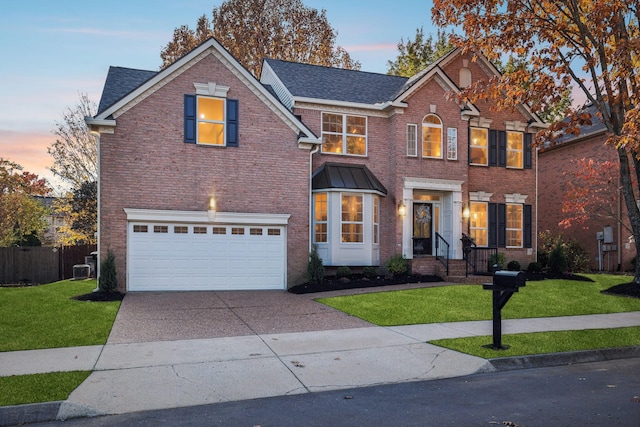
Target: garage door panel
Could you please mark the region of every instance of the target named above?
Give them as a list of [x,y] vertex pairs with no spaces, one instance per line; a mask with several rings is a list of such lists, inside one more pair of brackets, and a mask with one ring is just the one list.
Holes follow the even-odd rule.
[[[133,291],[156,290],[224,290],[285,289],[286,261],[284,226],[271,227],[236,225],[214,226],[198,226],[198,233],[194,232],[195,226],[186,224],[154,224],[130,223],[128,245],[128,288]],[[134,232],[135,225],[137,230],[144,230],[146,225],[146,232]]]

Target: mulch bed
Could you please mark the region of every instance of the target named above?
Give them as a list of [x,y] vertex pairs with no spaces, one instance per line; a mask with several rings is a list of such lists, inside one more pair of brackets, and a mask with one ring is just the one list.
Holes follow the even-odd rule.
[[73,297],[73,299],[81,301],[107,302],[112,301],[122,301],[125,295],[126,294],[114,291],[110,292],[100,291],[93,292]]
[[416,274],[408,275],[399,275],[387,278],[380,276],[373,278],[368,278],[358,274],[354,274],[349,278],[337,278],[334,276],[326,276],[321,284],[314,284],[306,283],[290,288],[289,292],[296,294],[301,294],[350,289],[374,287],[412,283],[442,282],[441,277],[430,275],[420,275]]
[[612,295],[622,296],[634,298],[640,298],[640,285],[632,283],[628,283],[624,284],[618,285],[602,291],[603,294]]

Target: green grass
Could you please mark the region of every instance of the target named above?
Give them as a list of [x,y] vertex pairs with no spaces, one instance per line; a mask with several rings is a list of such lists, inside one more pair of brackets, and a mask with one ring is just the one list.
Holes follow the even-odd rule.
[[77,281],[67,280],[39,286],[15,288],[0,288],[0,338],[0,351],[9,351],[105,344],[121,302],[91,302],[74,300],[72,297],[92,292],[96,287],[96,279]]
[[485,336],[465,338],[435,340],[429,342],[432,344],[487,359],[501,357],[508,357],[539,354],[598,349],[626,347],[640,345],[640,327],[626,327],[624,328],[566,331],[531,333],[504,335],[501,344],[511,346],[506,350],[492,350],[482,346],[493,343],[492,336]]
[[[388,326],[480,320],[490,320],[492,316],[492,303],[491,292],[477,285],[459,285],[386,292],[376,292],[365,294],[317,299],[322,303],[380,326]],[[567,316],[593,314],[640,311],[640,299],[629,298],[600,294],[601,291],[618,284],[627,283],[632,279],[628,276],[612,275],[585,275],[595,282],[564,280],[529,281],[519,292],[514,294],[502,311],[502,319]]]
[[91,371],[76,371],[74,372],[68,372],[41,374],[28,375],[5,377],[0,377],[0,406],[6,406],[33,403],[58,401],[67,399],[71,392],[81,384],[89,375]]

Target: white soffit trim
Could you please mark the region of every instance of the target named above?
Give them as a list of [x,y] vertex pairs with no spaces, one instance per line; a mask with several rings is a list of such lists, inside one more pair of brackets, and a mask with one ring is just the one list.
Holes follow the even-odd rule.
[[332,100],[326,99],[303,97],[292,97],[294,106],[298,106],[300,104],[314,104],[322,106],[331,106],[364,110],[383,111],[390,107],[399,108],[404,108],[408,107],[408,104],[401,102],[395,102],[397,101],[383,103],[371,104],[353,102]]
[[154,222],[163,223],[167,222],[184,223],[203,223],[254,225],[287,225],[290,215],[286,214],[252,213],[220,212],[216,212],[213,221],[209,219],[208,211],[185,211],[163,210],[154,210],[130,208],[123,208],[127,216],[127,221],[132,222]]
[[404,178],[404,189],[421,189],[442,191],[461,192],[464,181],[437,179],[426,178],[406,177]]

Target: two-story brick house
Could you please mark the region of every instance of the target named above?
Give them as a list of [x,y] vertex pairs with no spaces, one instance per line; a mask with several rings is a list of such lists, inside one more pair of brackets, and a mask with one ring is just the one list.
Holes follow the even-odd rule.
[[448,95],[478,79],[486,79],[498,72],[490,63],[455,50],[412,78],[323,67],[266,59],[260,81],[254,78],[212,38],[160,73],[111,67],[96,116],[86,121],[100,137],[100,256],[110,249],[115,253],[122,290],[257,289],[284,289],[305,281],[309,250],[316,243],[326,266],[378,266],[397,253],[411,260],[414,271],[433,274],[433,255],[447,246],[449,259],[463,259],[462,234],[469,234],[479,246],[496,247],[508,257],[526,263],[535,259],[533,244],[536,196],[535,161],[530,148],[531,134],[544,124],[524,106],[513,111],[495,113],[487,103],[461,104]]

